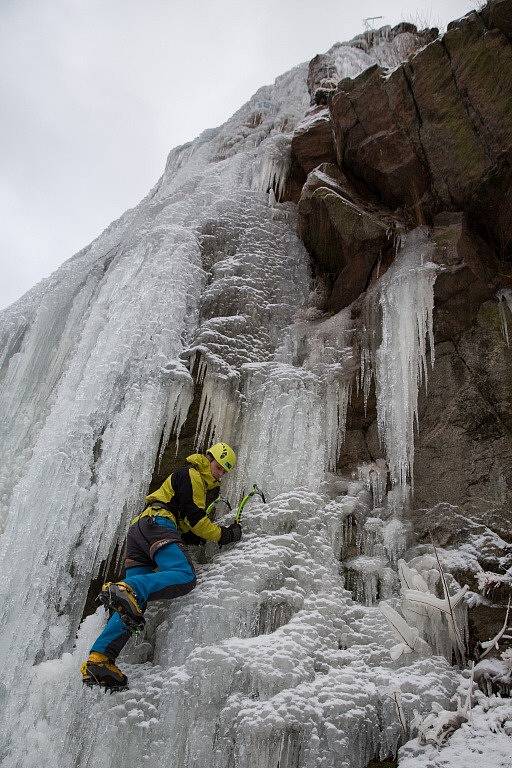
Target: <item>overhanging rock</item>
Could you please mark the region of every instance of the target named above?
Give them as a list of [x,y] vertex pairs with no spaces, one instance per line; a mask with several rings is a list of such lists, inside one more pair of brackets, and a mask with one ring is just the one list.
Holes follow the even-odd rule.
[[329,164],[323,164],[309,174],[299,202],[299,233],[320,271],[326,272],[331,276],[333,284],[329,308],[338,310],[354,301],[366,287],[373,269],[381,256],[391,248],[394,235],[399,223],[395,217],[359,197],[336,166]]

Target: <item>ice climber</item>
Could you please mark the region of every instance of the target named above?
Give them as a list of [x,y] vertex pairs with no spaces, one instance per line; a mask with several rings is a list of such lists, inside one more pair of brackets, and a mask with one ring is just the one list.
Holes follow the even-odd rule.
[[206,493],[219,488],[221,476],[235,468],[236,454],[228,444],[221,442],[210,447],[205,454],[193,454],[186,459],[188,465],[173,472],[158,489],[145,498],[146,506],[141,513],[132,518],[126,539],[125,578],[120,582],[103,584],[100,601],[113,612],[108,622],[92,647],[88,658],[81,666],[82,681],[89,685],[98,685],[111,689],[118,689],[127,686],[127,678],[114,662],[133,631],[144,625],[143,614],[149,601],[174,598],[190,592],[196,586],[196,575],[183,543],[208,540],[224,544],[240,541],[242,534],[240,524],[236,522],[226,527],[213,523],[206,514]]

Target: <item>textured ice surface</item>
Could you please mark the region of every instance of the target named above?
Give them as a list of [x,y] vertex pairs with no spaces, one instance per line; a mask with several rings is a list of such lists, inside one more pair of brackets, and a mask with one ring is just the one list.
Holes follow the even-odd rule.
[[110,696],[81,687],[77,673],[79,664],[102,619],[99,612],[81,626],[76,650],[58,660],[39,663],[29,671],[30,677],[17,688],[16,709],[21,722],[9,737],[2,768],[38,765],[43,756],[57,766],[121,766],[150,763],[156,766],[229,768],[233,766],[349,766],[364,768],[373,757],[393,753],[402,736],[392,693],[400,689],[405,717],[410,722],[414,710],[428,712],[434,700],[448,708],[459,677],[442,659],[408,658],[407,665],[389,660],[389,649],[394,641],[377,609],[354,603],[339,581],[339,563],[333,549],[341,522],[342,504],[312,493],[298,492],[277,495],[269,505],[254,502],[246,514],[246,536],[239,546],[216,552],[199,570],[199,586],[193,593],[159,609],[149,623],[148,637],[130,641],[121,663],[131,678],[131,690]]

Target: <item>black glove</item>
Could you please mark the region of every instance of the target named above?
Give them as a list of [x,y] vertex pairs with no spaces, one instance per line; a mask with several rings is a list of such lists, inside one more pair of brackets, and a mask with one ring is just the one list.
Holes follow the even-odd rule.
[[223,545],[240,541],[242,536],[242,532],[241,525],[235,522],[230,525],[226,527],[221,526],[221,536],[219,542],[220,545]]

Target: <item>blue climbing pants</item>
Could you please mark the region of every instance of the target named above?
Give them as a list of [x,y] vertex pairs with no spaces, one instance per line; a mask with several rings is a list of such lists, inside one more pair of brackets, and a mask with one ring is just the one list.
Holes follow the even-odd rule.
[[[123,581],[133,589],[140,607],[144,610],[150,600],[169,599],[183,595],[191,591],[196,586],[196,576],[192,565],[185,551],[183,543],[166,543],[151,554],[151,564],[140,565],[127,568],[125,577]],[[130,637],[130,632],[116,611],[111,617],[100,635],[92,647],[90,652],[101,652],[113,660],[116,658]],[[166,529],[170,524],[166,521]]]

